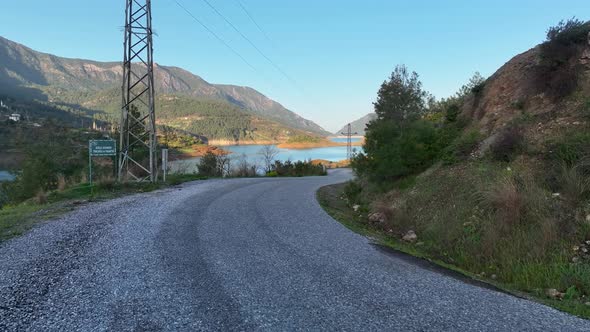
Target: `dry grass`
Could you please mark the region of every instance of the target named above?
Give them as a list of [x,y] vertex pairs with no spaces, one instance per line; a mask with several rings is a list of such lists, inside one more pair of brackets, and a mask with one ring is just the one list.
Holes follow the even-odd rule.
[[35,196],[34,196],[33,200],[36,204],[41,205],[45,204],[48,202],[48,198],[47,193],[43,190],[39,190]]
[[491,209],[495,214],[495,227],[504,232],[508,231],[513,227],[519,224],[523,215],[524,209],[524,200],[522,195],[514,178],[506,176],[507,177],[502,178],[488,189],[483,190],[480,195],[481,197],[481,203],[484,208]]
[[66,177],[62,174],[58,174],[57,177],[57,190],[61,192],[65,190],[67,187],[67,182]]
[[560,171],[558,177],[562,195],[568,200],[572,206],[577,206],[583,202],[588,196],[590,192],[590,178],[584,171],[588,166],[588,161],[584,161],[571,166],[569,166],[565,163],[560,166]]

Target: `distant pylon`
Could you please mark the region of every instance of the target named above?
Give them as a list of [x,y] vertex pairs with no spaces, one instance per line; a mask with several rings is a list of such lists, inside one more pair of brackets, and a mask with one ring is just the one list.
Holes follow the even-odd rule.
[[351,125],[350,122],[347,126],[347,132],[341,132],[342,135],[346,135],[347,137],[347,158],[349,161],[352,157],[352,135],[357,135],[358,133],[356,132],[352,133],[351,129]]
[[157,178],[156,130],[154,96],[153,52],[151,0],[126,0],[126,22],[125,26],[122,101],[120,128],[120,154],[118,172],[119,181],[133,180],[155,182]]

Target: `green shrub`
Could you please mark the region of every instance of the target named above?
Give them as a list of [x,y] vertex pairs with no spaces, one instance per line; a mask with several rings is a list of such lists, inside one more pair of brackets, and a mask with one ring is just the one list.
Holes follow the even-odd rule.
[[494,160],[507,162],[512,160],[521,150],[522,152],[524,138],[521,132],[522,130],[520,127],[512,126],[505,129],[499,133],[497,138],[490,146],[490,154]]
[[574,44],[581,43],[585,42],[587,37],[588,32],[590,28],[589,23],[577,19],[574,17],[565,21],[563,19],[556,25],[549,28],[546,34],[547,42],[574,43]]
[[356,181],[349,181],[344,188],[344,194],[346,198],[348,198],[349,202],[352,203],[356,203],[360,202],[361,194],[362,196],[363,187]]
[[277,177],[278,175],[279,174],[275,171],[270,171],[266,173],[266,176],[269,177]]
[[212,177],[218,177],[222,176],[221,170],[218,166],[218,156],[209,151],[199,160],[198,167],[198,173],[203,176]]
[[364,149],[365,153],[360,153],[353,158],[351,165],[357,174],[366,176],[375,182],[391,182],[401,177],[422,171],[431,165],[435,161],[439,151],[437,131],[431,122],[418,120],[407,124],[403,129],[392,121],[385,121],[373,122],[368,127]]
[[441,159],[447,164],[452,164],[460,160],[463,160],[470,156],[473,151],[478,147],[481,141],[482,137],[479,131],[474,129],[463,133],[462,135],[458,137],[448,146],[442,151]]
[[446,109],[445,114],[445,119],[447,123],[452,123],[457,121],[457,118],[460,112],[460,110],[459,106],[455,104],[452,104]]
[[573,18],[566,21],[561,21],[555,26],[549,28],[547,32],[547,40],[541,45],[540,50],[541,62],[537,68],[536,86],[537,93],[544,93],[556,100],[563,98],[571,94],[578,87],[578,77],[579,69],[572,64],[572,60],[576,58],[586,42],[588,34],[590,31],[590,22],[585,23],[579,20]]
[[512,105],[511,103],[512,107],[518,110],[522,110],[521,111],[525,109],[525,101],[521,99],[514,101],[513,100]]
[[476,96],[480,96],[483,91],[485,87],[485,82],[482,82],[472,87],[471,92]]
[[322,165],[315,165],[310,161],[299,161],[293,162],[289,160],[284,162],[277,160],[273,166],[273,171],[276,172],[276,175],[282,177],[291,177],[314,176],[318,176],[327,175],[327,173]]
[[6,183],[2,182],[0,182],[0,209],[2,209],[2,207],[6,205],[10,202],[10,198],[8,194],[7,185]]
[[566,133],[556,140],[548,141],[549,157],[558,164],[563,163],[569,166],[571,166],[575,164],[585,157],[590,156],[590,133],[583,131],[572,131]]

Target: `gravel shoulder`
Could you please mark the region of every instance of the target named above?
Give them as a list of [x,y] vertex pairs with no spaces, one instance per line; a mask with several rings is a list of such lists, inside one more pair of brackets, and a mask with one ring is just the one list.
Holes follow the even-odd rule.
[[542,305],[458,281],[391,255],[373,246],[368,239],[350,231],[327,215],[316,201],[315,191],[322,186],[345,181],[352,175],[346,170],[334,170],[328,177],[235,179],[200,181],[162,190],[87,205],[56,220],[42,223],[25,235],[0,244],[0,331],[48,331],[81,330],[87,331],[250,330],[400,330],[408,331],[443,330],[485,331],[514,330],[589,331],[590,323]]

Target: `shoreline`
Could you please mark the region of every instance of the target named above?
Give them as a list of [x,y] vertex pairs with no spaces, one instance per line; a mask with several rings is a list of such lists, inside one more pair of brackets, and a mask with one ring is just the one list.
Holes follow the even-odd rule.
[[[190,147],[182,149],[171,149],[169,160],[171,161],[188,159],[201,157],[208,152],[211,152],[217,155],[225,155],[233,153],[223,148],[227,146],[239,146],[266,145],[275,145],[280,149],[284,149],[301,150],[317,148],[338,147],[344,147],[348,144],[344,142],[334,142],[327,139],[319,142],[297,142],[293,143],[273,141],[246,141],[236,142],[228,140],[211,140],[208,145],[194,145]],[[364,144],[364,136],[352,137],[355,138],[360,138],[360,141],[352,142],[352,147],[358,147]]]
[[[299,142],[291,143],[285,142],[276,145],[280,149],[294,149],[298,150],[303,149],[319,148],[328,147],[332,147],[347,146],[347,142],[334,142],[330,140],[325,140],[318,142]],[[364,137],[360,141],[352,142],[351,146],[356,147],[364,145]]]

